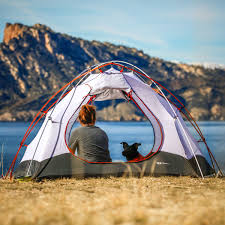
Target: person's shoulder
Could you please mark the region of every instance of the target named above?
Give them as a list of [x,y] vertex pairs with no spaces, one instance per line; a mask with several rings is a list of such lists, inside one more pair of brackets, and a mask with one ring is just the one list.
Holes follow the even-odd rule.
[[97,129],[103,131],[100,127],[97,126],[93,126],[94,129]]
[[95,126],[98,130],[106,135],[107,135],[105,131],[99,127]]
[[79,127],[75,128],[73,131],[72,129],[72,134],[76,134],[80,132],[82,129],[82,127]]
[[80,130],[84,127],[80,126],[76,128],[75,127],[74,131],[79,130]]

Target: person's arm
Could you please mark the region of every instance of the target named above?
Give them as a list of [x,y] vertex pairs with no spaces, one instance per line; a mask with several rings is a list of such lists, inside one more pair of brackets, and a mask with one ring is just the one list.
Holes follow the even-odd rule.
[[106,140],[107,146],[107,150],[109,146],[108,142],[109,143],[108,135],[107,135],[105,131],[104,130],[104,135]]
[[108,136],[105,131],[103,131],[104,133],[105,138],[107,146],[107,150],[109,154],[109,161],[112,162],[111,155],[110,157],[109,145],[109,141]]
[[71,135],[69,141],[69,145],[68,145],[71,150],[72,150],[73,154],[75,154],[76,149],[78,146],[78,134],[77,130],[74,130]]

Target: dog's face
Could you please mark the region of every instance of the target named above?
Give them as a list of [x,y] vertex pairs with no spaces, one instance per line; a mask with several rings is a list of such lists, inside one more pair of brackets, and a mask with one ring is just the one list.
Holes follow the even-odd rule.
[[135,143],[129,146],[126,142],[121,142],[121,144],[123,144],[124,151],[122,153],[123,157],[124,155],[128,161],[132,160],[136,157],[137,157],[139,153],[138,150],[137,152],[138,146],[142,145],[139,143]]

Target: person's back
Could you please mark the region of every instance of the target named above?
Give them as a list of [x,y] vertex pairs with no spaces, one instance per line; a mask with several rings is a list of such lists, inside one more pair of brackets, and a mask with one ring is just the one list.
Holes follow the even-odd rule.
[[77,149],[77,154],[79,157],[91,162],[111,162],[111,160],[108,148],[108,138],[106,134],[103,130],[98,127],[94,126],[83,126],[78,128],[73,131],[70,138],[69,147],[74,150]]
[[96,118],[96,114],[95,107],[93,106],[87,105],[83,105],[79,113],[79,119],[80,123],[82,126],[80,127],[75,129],[72,133],[70,137],[69,144],[69,146],[74,154],[77,148],[77,155],[82,158],[88,161],[93,162],[109,162],[113,161],[111,160],[108,148],[108,137],[106,133],[101,129],[98,127],[94,126],[95,124]]

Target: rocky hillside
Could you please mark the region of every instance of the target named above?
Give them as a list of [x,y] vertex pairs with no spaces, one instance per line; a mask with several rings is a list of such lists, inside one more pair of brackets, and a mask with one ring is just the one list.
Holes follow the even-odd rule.
[[[194,66],[183,64],[177,64],[152,57],[139,50],[104,42],[90,41],[55,32],[45,25],[37,24],[31,27],[20,24],[6,24],[4,32],[4,39],[0,46],[0,120],[14,121],[17,120],[30,120],[39,109],[49,96],[89,65],[110,60],[119,60],[126,61],[138,66],[181,98],[187,107],[193,114],[196,119],[205,120],[224,120],[225,116],[225,69],[209,69],[199,66]],[[114,101],[109,103],[99,104],[99,116],[101,119],[122,120],[138,120],[142,119],[140,115],[135,108],[131,105]]]

